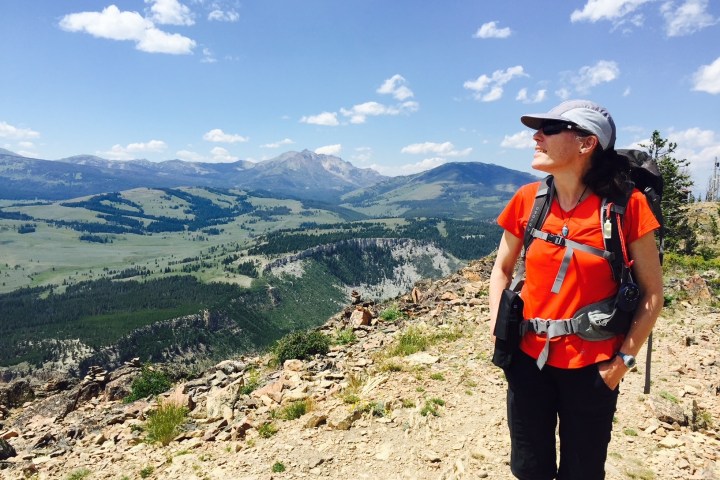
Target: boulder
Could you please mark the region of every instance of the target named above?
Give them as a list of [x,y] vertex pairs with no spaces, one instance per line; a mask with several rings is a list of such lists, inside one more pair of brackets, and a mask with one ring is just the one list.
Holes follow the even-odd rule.
[[359,305],[352,313],[350,317],[350,321],[353,326],[357,326],[370,325],[372,319],[372,315],[370,311],[366,308]]
[[6,386],[0,387],[0,404],[13,408],[21,406],[26,402],[33,400],[35,398],[35,394],[28,380],[21,379],[13,382]]
[[15,457],[17,454],[13,446],[6,440],[0,438],[0,460],[5,460],[12,457]]

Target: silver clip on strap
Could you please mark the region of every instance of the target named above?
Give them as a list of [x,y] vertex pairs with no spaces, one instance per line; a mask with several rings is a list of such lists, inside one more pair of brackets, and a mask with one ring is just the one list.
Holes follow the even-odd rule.
[[575,330],[572,319],[564,320],[553,320],[531,319],[521,325],[521,336],[529,329],[533,331],[537,334],[546,336],[545,344],[536,362],[539,369],[543,368],[547,361],[549,356],[550,340],[557,337],[575,333]]

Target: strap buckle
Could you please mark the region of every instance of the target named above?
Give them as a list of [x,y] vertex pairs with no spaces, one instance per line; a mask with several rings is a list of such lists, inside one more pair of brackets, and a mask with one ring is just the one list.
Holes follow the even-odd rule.
[[563,237],[555,234],[548,233],[547,236],[546,240],[549,242],[559,246],[565,246],[565,241],[567,240]]

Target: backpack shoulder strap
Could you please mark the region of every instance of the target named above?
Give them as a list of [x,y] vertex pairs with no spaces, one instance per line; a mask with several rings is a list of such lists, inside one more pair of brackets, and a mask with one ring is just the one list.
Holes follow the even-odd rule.
[[554,195],[554,185],[552,175],[548,175],[544,179],[540,181],[533,205],[524,234],[524,245],[523,258],[533,239],[532,232],[534,228],[540,230],[548,214]]
[[540,181],[533,205],[528,220],[524,235],[523,249],[521,253],[520,262],[518,269],[510,285],[510,289],[514,291],[519,291],[521,287],[521,283],[524,279],[525,275],[525,259],[527,250],[535,237],[532,234],[533,231],[541,228],[548,214],[554,194],[553,175],[549,175]]
[[623,277],[626,266],[623,251],[623,243],[621,237],[623,234],[622,227],[622,223],[628,202],[632,192],[632,187],[630,187],[625,195],[613,199],[603,198],[601,205],[601,223],[605,250],[612,252],[609,261],[615,281],[620,283]]

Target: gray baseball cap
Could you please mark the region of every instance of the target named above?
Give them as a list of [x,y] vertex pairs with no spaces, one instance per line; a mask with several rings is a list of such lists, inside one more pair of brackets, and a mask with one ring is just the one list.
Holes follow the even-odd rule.
[[546,113],[523,115],[520,120],[525,126],[537,130],[541,128],[544,123],[557,121],[568,122],[598,137],[600,144],[604,151],[614,147],[616,136],[616,129],[615,124],[609,112],[603,107],[593,102],[586,100],[570,100],[562,103]]

